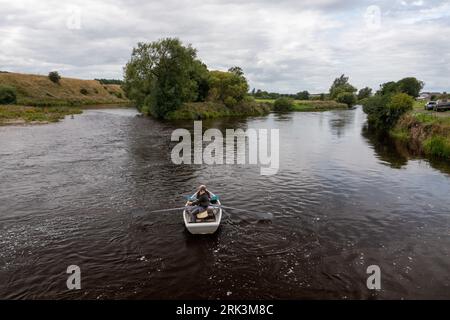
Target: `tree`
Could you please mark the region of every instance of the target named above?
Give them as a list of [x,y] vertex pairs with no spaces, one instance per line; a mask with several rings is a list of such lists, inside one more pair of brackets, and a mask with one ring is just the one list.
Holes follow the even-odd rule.
[[298,92],[296,95],[296,99],[301,100],[309,100],[310,96],[309,92],[305,90],[305,91]]
[[414,99],[410,96],[404,93],[398,93],[391,95],[384,95],[378,94],[366,99],[363,103],[363,110],[368,116],[369,125],[377,129],[384,130],[388,130],[394,127],[400,117],[407,111],[412,110]]
[[220,101],[224,103],[229,107],[237,104],[242,101],[247,94],[249,87],[246,79],[243,75],[239,75],[234,72],[212,71],[209,74],[209,84],[210,90],[208,95],[208,99],[215,101]]
[[330,98],[334,100],[335,99],[336,99],[339,94],[346,92],[354,93],[358,90],[347,81],[350,79],[343,74],[340,77],[335,79],[329,91],[330,91]]
[[235,66],[230,68],[229,67],[228,72],[233,73],[240,77],[244,76],[244,73],[241,67],[237,66]]
[[184,46],[178,38],[168,38],[149,43],[138,43],[137,47],[133,49],[131,58],[124,69],[124,82],[123,87],[128,97],[134,101],[139,109],[145,113],[149,113],[158,118],[164,117],[168,112],[176,110],[184,102],[196,101],[206,96],[208,80],[208,72],[206,66],[196,58],[196,50],[190,45]]
[[51,71],[53,72],[49,72],[48,77],[53,83],[59,84],[60,78],[61,80],[61,77],[57,71]]
[[372,89],[368,87],[363,87],[365,88],[360,89],[357,95],[357,99],[360,100],[367,98],[369,98],[372,94]]
[[392,94],[398,92],[398,87],[397,82],[391,81],[389,82],[387,82],[380,85],[380,89],[377,92],[377,94],[381,95],[385,95]]
[[405,93],[415,98],[419,96],[420,92],[424,86],[424,82],[420,81],[414,77],[409,77],[401,79],[397,83],[397,85],[399,92]]
[[293,109],[293,100],[289,98],[285,97],[281,97],[281,98],[276,99],[274,103],[274,110],[277,111],[289,111]]
[[348,107],[351,107],[356,103],[357,99],[354,93],[350,92],[340,92],[336,98],[336,101],[340,103],[344,103],[347,104]]

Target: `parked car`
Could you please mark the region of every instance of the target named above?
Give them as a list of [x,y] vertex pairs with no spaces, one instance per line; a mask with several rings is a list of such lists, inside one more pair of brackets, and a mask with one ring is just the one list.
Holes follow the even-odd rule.
[[434,110],[437,111],[443,111],[450,110],[450,101],[446,100],[448,99],[444,99],[442,100],[438,100],[435,106],[434,105]]
[[424,109],[427,110],[434,110],[435,104],[436,106],[436,101],[429,101],[429,102],[425,104]]

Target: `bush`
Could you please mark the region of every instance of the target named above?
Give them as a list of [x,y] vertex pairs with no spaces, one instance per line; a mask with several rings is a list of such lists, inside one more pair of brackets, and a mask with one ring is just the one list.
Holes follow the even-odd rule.
[[15,88],[6,86],[0,86],[0,104],[15,104],[17,99],[16,91]]
[[61,77],[57,71],[53,71],[48,74],[48,78],[54,83],[58,84],[61,78]]
[[343,93],[339,93],[336,98],[336,101],[340,103],[344,103],[347,104],[348,107],[352,107],[356,102],[357,100],[356,95],[350,92],[341,92]]
[[230,96],[229,96],[225,98],[224,103],[226,106],[226,107],[230,108],[234,107],[237,103],[237,100],[234,98]]
[[366,99],[363,103],[363,110],[368,116],[368,120],[369,124],[377,129],[386,130],[393,128],[400,117],[406,112],[412,109],[414,101],[412,97],[403,93],[398,93],[393,95],[376,95]]
[[277,111],[289,111],[293,110],[294,104],[293,100],[289,98],[283,97],[275,100],[274,105],[274,110]]
[[410,95],[403,93],[399,93],[392,96],[387,106],[388,107],[391,114],[392,115],[399,115],[398,118],[406,112],[412,110],[414,102],[414,100]]
[[85,95],[89,94],[88,93],[87,89],[83,88],[80,90],[81,95],[82,94]]

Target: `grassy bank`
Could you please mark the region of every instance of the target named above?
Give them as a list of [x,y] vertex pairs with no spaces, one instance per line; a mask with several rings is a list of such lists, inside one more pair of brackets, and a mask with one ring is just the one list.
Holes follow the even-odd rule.
[[[348,105],[331,100],[321,101],[323,100],[294,100],[293,111],[305,112],[320,111],[325,111],[339,109],[348,109]],[[256,99],[257,102],[264,103],[268,103],[272,104],[276,101],[274,99]]]
[[11,124],[41,123],[45,123],[56,122],[62,119],[67,115],[78,114],[82,112],[79,108],[73,107],[28,107],[13,105],[0,105],[0,125]]
[[17,94],[17,105],[32,106],[73,106],[103,104],[124,104],[129,102],[120,86],[116,84],[102,84],[95,80],[85,80],[62,77],[58,83],[54,83],[46,76],[28,74],[10,73],[0,73],[0,86],[5,86],[14,88]]
[[169,120],[192,120],[227,117],[248,116],[258,116],[268,114],[271,110],[271,105],[267,103],[250,102],[230,108],[226,107],[224,104],[215,102],[196,102],[192,103],[186,103],[176,111],[173,111],[167,114],[166,119]]
[[436,115],[432,113],[426,113],[414,111],[403,115],[391,132],[393,136],[407,142],[415,148],[418,148],[420,151],[429,156],[450,159],[450,114],[446,113],[440,113]]

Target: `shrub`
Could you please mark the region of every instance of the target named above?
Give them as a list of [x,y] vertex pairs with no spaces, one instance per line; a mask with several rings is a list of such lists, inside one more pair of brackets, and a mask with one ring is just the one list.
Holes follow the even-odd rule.
[[234,98],[230,96],[227,96],[224,101],[224,103],[228,108],[232,108],[233,107],[237,104],[237,100]]
[[384,130],[388,130],[394,127],[399,118],[406,112],[412,109],[414,101],[412,97],[403,93],[399,93],[392,95],[376,95],[366,99],[363,103],[363,110],[368,116],[368,121],[370,125],[378,129]]
[[404,113],[413,109],[414,99],[410,96],[407,94],[403,93],[400,93],[393,95],[387,105],[389,112],[390,117],[392,118],[394,122],[393,124],[397,123],[396,122]]
[[15,88],[6,86],[0,86],[0,104],[15,104],[17,99],[16,91]]
[[283,97],[275,100],[274,105],[274,110],[277,111],[289,111],[293,110],[294,104],[293,100],[289,98]]
[[339,93],[336,98],[336,101],[340,103],[344,103],[347,104],[348,107],[352,107],[356,102],[357,99],[356,98],[355,94],[354,94],[350,92],[341,92],[343,93]]
[[82,94],[85,95],[89,94],[88,93],[87,89],[83,88],[80,90],[81,95]]
[[54,83],[58,84],[61,78],[61,77],[57,71],[53,71],[48,74],[48,78]]

